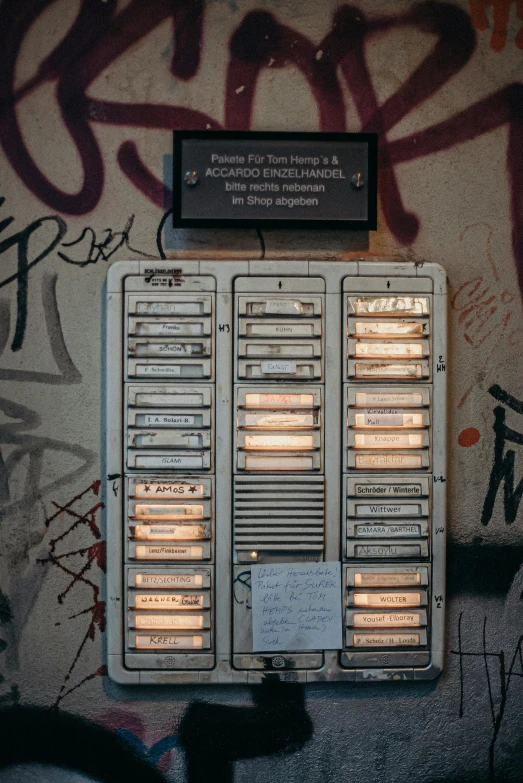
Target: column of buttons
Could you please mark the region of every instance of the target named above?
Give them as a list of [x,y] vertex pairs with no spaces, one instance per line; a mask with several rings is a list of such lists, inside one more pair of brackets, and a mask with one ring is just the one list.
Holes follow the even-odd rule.
[[196,561],[209,560],[211,555],[212,501],[212,484],[210,478],[182,479],[168,482],[160,477],[141,476],[128,478],[128,499],[127,503],[128,523],[128,555],[131,560],[160,561]]
[[321,351],[322,321],[321,297],[308,296],[266,297],[253,294],[238,296],[238,378],[248,380],[266,380],[277,379],[305,381],[322,379],[322,355]]
[[348,469],[369,471],[425,470],[430,467],[430,387],[392,387],[368,386],[360,387],[356,385],[346,387],[347,422],[346,439]]
[[400,649],[418,649],[427,645],[427,600],[428,568],[424,566],[404,566],[393,565],[385,567],[345,567],[346,577],[346,633],[345,644],[347,648],[371,651],[377,648]]
[[429,316],[430,312],[430,297],[417,295],[371,296],[349,295],[346,299],[348,336],[347,349],[347,372],[349,379],[366,380],[393,380],[412,381],[427,380],[430,376]]
[[304,472],[321,470],[321,390],[317,388],[308,388],[302,391],[299,387],[256,387],[242,386],[237,388],[237,466],[240,471]]
[[419,476],[411,479],[382,477],[370,478],[366,477],[358,478],[347,477],[346,522],[346,556],[350,558],[371,560],[392,559],[420,559],[427,558],[429,554],[429,486],[428,477]]
[[126,429],[127,468],[141,470],[199,471],[212,469],[212,416],[213,386],[194,387],[170,384],[163,386],[144,385],[127,386],[128,401]]
[[[129,631],[128,646],[130,650],[152,653],[158,651],[188,653],[209,652],[212,646],[211,616],[211,569],[184,567],[171,568],[127,567],[127,622]],[[187,660],[184,656],[179,662],[181,668],[188,668]],[[171,668],[176,668],[176,657],[166,663]],[[201,658],[196,664],[202,666]]]
[[172,294],[167,295],[153,294],[129,294],[128,299],[128,345],[127,374],[129,379],[155,379],[192,380],[212,378],[212,299],[211,295],[187,294]]

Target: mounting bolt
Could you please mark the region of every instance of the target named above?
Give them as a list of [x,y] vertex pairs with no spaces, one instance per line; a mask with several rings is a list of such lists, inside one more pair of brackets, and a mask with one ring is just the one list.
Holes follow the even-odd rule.
[[282,656],[274,656],[271,661],[273,668],[281,668],[285,667],[286,662],[284,657]]
[[353,175],[351,180],[352,184],[355,189],[360,189],[365,185],[365,181],[361,173],[359,172]]
[[197,171],[187,171],[184,176],[184,181],[189,187],[193,187],[197,185],[199,181],[199,176]]

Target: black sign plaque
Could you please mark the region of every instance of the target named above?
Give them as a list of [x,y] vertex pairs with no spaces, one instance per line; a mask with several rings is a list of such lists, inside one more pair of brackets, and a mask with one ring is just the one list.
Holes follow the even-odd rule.
[[308,228],[375,230],[377,223],[377,135],[345,133],[294,133],[215,131],[174,131],[174,166],[173,223],[175,227]]

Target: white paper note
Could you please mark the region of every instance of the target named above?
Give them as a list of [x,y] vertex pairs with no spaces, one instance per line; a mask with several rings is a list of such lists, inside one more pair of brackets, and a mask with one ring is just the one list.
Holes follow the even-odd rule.
[[253,652],[288,651],[327,649],[340,649],[342,645],[342,609],[341,562],[323,562],[314,564],[302,563],[255,565],[251,568],[253,645]]

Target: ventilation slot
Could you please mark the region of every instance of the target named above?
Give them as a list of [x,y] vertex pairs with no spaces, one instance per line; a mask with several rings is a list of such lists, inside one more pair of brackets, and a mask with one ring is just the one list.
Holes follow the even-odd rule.
[[239,551],[250,550],[273,551],[322,551],[324,546],[324,482],[322,477],[292,481],[289,476],[283,481],[270,477],[260,477],[254,478],[239,476],[235,480],[234,505],[234,527],[235,549]]

